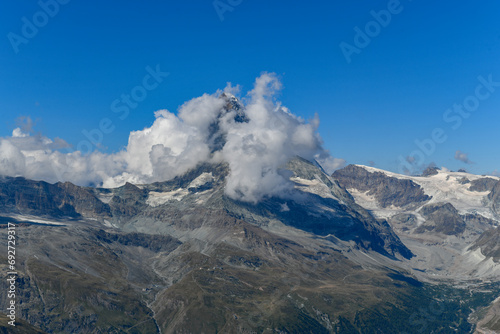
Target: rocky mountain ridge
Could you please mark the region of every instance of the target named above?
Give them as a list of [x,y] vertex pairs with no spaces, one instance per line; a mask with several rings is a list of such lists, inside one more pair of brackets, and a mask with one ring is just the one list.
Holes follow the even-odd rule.
[[[500,179],[496,177],[487,177],[474,175],[463,172],[452,172],[435,168],[428,170],[421,176],[413,176],[401,175],[361,165],[351,165],[335,172],[332,176],[352,195],[357,203],[364,207],[378,219],[386,219],[400,239],[416,256],[407,262],[407,269],[421,280],[428,280],[436,282],[449,282],[458,285],[470,286],[475,279],[485,282],[497,282],[500,274],[499,235],[500,216],[498,214],[498,192],[500,188]],[[479,328],[477,333],[489,333],[492,329],[500,331],[500,318],[497,301],[490,306],[487,317],[479,322],[480,326],[487,324],[487,328]]]
[[[277,330],[290,333],[311,330],[318,333],[360,331],[364,328],[377,328],[374,320],[381,317],[410,319],[412,303],[430,303],[433,297],[417,279],[411,277],[414,254],[420,255],[418,249],[409,251],[397,233],[398,229],[392,220],[380,219],[356,202],[356,197],[341,186],[342,182],[325,174],[316,164],[296,157],[285,166],[295,191],[283,197],[269,197],[256,205],[235,201],[224,195],[224,181],[228,171],[228,165],[207,163],[169,181],[145,185],[126,184],[116,189],[82,188],[67,183],[49,184],[17,178],[4,178],[0,184],[0,208],[4,221],[16,221],[20,227],[20,288],[23,305],[20,310],[23,319],[47,332],[69,331],[85,333],[90,331],[167,332],[235,332]],[[387,333],[414,332],[419,330],[406,320],[383,328]],[[439,217],[434,216],[443,209],[438,206],[424,214],[436,225],[431,232],[442,233]],[[415,184],[395,182],[400,186],[409,187],[408,195],[426,198]],[[478,242],[479,248],[496,243],[495,236],[484,235]],[[383,192],[382,203],[390,203],[394,203]],[[458,213],[445,205],[452,218]],[[401,224],[417,219],[409,215]],[[438,321],[428,326],[447,326]],[[453,311],[457,319],[466,315]],[[490,224],[478,218],[476,224]],[[380,313],[365,313],[367,308]],[[415,207],[407,203],[404,208]]]
[[[227,163],[206,162],[170,180],[148,184],[127,184],[113,189],[81,187],[68,183],[51,183],[8,177],[0,179],[0,235],[6,237],[5,222],[18,224],[19,315],[30,329],[48,332],[209,333],[223,332],[340,333],[418,333],[422,327],[410,319],[421,319],[427,328],[440,332],[470,332],[481,318],[481,310],[495,299],[499,283],[497,211],[500,188],[489,179],[464,173],[453,173],[435,169],[421,177],[409,177],[361,166],[348,166],[330,176],[315,162],[295,156],[279,172],[287,177],[291,190],[279,195],[264,197],[258,204],[235,200],[226,195],[225,186],[230,169]],[[439,305],[440,315],[429,320],[414,311],[430,305]],[[225,139],[214,122],[212,150],[219,150]],[[488,311],[488,328],[499,326],[493,303]],[[238,109],[237,100],[227,96],[226,111]],[[0,255],[0,270],[5,273],[7,260]],[[234,116],[245,123],[245,114],[241,111]],[[6,306],[7,299],[2,295],[0,303]],[[471,309],[480,312],[472,317]]]

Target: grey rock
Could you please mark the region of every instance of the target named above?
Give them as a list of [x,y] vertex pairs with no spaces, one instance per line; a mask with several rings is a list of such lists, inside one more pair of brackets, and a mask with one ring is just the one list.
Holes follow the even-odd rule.
[[393,205],[398,207],[413,206],[419,206],[432,198],[425,194],[420,186],[410,180],[390,177],[380,172],[370,172],[360,166],[350,165],[342,169],[335,171],[332,176],[345,188],[353,188],[365,192],[369,195],[374,196],[380,206],[384,208]]
[[489,194],[487,198],[491,201],[493,210],[495,211],[497,215],[500,215],[500,181],[499,183],[498,181]]
[[481,234],[481,235],[474,243],[470,248],[470,250],[475,250],[479,248],[481,249],[481,252],[484,256],[493,258],[496,263],[500,262],[500,228],[492,228]]
[[452,204],[448,203],[438,203],[424,206],[419,212],[426,218],[426,222],[416,229],[416,233],[421,233],[427,231],[433,231],[438,233],[442,233],[446,235],[459,235],[465,231],[466,224],[463,218]]
[[34,181],[25,179],[21,177],[13,178],[6,177],[0,183],[0,210],[8,212],[15,212],[25,214],[33,214],[45,216],[62,217],[71,217],[76,218],[81,216],[96,217],[110,217],[111,213],[108,205],[100,201],[93,193],[93,191],[86,188],[76,186],[68,182],[52,184],[42,181]]
[[436,175],[438,174],[439,168],[437,167],[428,167],[423,171],[422,176],[425,177]]
[[492,178],[481,178],[472,181],[469,188],[470,191],[483,192],[488,191],[492,191],[495,186],[499,181]]

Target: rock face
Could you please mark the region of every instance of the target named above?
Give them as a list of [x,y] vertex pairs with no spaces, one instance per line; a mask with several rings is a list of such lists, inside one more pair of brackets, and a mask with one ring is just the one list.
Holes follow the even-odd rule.
[[423,171],[422,176],[425,177],[436,175],[438,174],[438,172],[439,168],[435,167],[428,167]]
[[421,233],[425,231],[433,231],[438,233],[442,233],[446,235],[458,235],[464,232],[466,225],[463,218],[453,206],[449,203],[436,203],[438,204],[425,205],[420,211],[422,215],[426,218],[426,222],[424,224],[417,228],[416,232]]
[[494,228],[483,233],[475,242],[470,249],[475,250],[479,248],[484,256],[493,258],[494,262],[500,262],[500,229]]
[[220,131],[220,119],[228,113],[230,112],[234,112],[234,121],[238,123],[244,123],[249,121],[244,110],[244,107],[238,99],[234,96],[228,93],[222,93],[220,97],[225,100],[225,104],[216,120],[209,126],[209,146],[212,152],[218,151],[222,149],[225,144],[226,140],[225,134]]
[[481,178],[472,181],[469,188],[470,191],[483,192],[488,191],[492,191],[495,186],[499,181],[495,179],[489,178]]
[[90,217],[94,216],[110,217],[110,207],[102,202],[86,188],[79,187],[67,182],[63,183],[50,184],[42,181],[34,181],[25,179],[20,177],[14,178],[7,177],[0,181],[0,207],[2,211],[14,211],[19,213],[51,216],[56,217],[71,217],[75,218],[83,215]]
[[[275,218],[291,226],[323,236],[331,234],[342,240],[353,241],[361,247],[392,256],[400,255],[406,258],[410,258],[412,254],[392,230],[386,221],[377,221],[368,211],[356,204],[351,195],[334,180],[329,177],[312,163],[304,159],[297,157],[288,163],[287,169],[293,172],[293,179],[299,188],[304,184],[316,184],[312,187],[322,187],[327,191],[325,195],[320,192],[306,192],[301,195],[306,197],[297,202],[274,198],[268,199],[253,208],[247,207],[252,214]],[[289,210],[281,210],[285,204]]]
[[488,196],[488,198],[491,202],[494,210],[496,213],[496,214],[500,216],[500,182],[497,182],[495,186],[493,188]]
[[402,207],[411,205],[413,206],[421,204],[431,199],[431,197],[425,194],[420,186],[410,180],[400,179],[394,177],[390,177],[382,173],[376,172],[371,172],[362,167],[354,165],[350,165],[342,169],[335,171],[332,176],[346,189],[355,189],[364,192],[371,196],[374,196],[380,206],[384,208],[393,205],[393,206]]
[[112,193],[111,199],[109,202],[109,206],[113,217],[127,219],[131,217],[140,213],[143,209],[147,207],[146,202],[147,195],[147,191],[141,189],[136,186],[131,184],[127,182],[126,184],[121,187],[112,190],[103,189],[99,190],[104,193]]

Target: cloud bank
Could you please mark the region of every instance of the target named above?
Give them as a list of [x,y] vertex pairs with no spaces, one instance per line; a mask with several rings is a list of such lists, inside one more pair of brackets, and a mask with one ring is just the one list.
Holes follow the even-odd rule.
[[345,161],[331,156],[322,146],[322,141],[318,133],[319,120],[317,115],[308,122],[294,115],[285,107],[274,100],[282,85],[274,74],[263,73],[256,81],[254,87],[244,99],[244,107],[232,94],[239,90],[228,85],[225,90],[195,98],[183,104],[176,114],[163,110],[155,112],[155,120],[151,127],[130,133],[127,147],[120,152],[108,154],[97,151],[84,156],[80,151],[64,153],[60,150],[69,146],[64,140],[57,138],[53,140],[41,135],[31,135],[32,125],[29,117],[26,122],[28,126],[15,128],[11,137],[0,138],[0,175],[17,176],[50,182],[65,181],[87,186],[118,187],[127,182],[139,184],[168,180],[194,167],[202,161],[225,161],[229,164],[230,170],[225,190],[228,196],[242,201],[257,202],[265,196],[280,195],[293,188],[287,176],[281,174],[280,169],[290,159],[297,155],[311,160],[316,159],[328,173],[344,165]]

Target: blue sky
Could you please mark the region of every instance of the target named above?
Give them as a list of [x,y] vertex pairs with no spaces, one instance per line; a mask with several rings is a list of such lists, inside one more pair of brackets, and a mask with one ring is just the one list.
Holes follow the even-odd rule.
[[[396,171],[401,169],[400,156],[412,162],[415,170],[432,163],[452,169],[464,168],[478,174],[500,172],[500,86],[484,87],[479,90],[484,96],[468,117],[449,122],[442,119],[448,109],[467,100],[473,104],[480,76],[487,81],[500,82],[500,3],[495,1],[469,2],[437,2],[422,0],[380,1],[262,1],[258,0],[184,1],[151,1],[146,4],[136,1],[98,2],[67,0],[45,24],[42,20],[35,36],[23,36],[23,16],[32,24],[34,19],[43,20],[42,8],[37,1],[3,2],[0,6],[0,61],[0,137],[10,136],[19,117],[28,116],[35,121],[34,131],[50,138],[61,137],[75,148],[85,137],[81,131],[97,128],[103,118],[111,119],[115,130],[103,137],[102,152],[117,152],[125,146],[130,132],[152,126],[155,110],[166,109],[175,112],[180,105],[192,98],[224,88],[227,82],[241,85],[243,92],[251,90],[256,77],[265,71],[276,73],[284,86],[278,99],[294,113],[308,120],[318,113],[321,121],[319,129],[325,146],[335,157],[345,159],[349,163],[368,164],[373,162],[376,167]],[[122,120],[111,109],[112,102],[142,83],[148,67],[170,73]],[[366,25],[375,20],[370,11],[378,12],[393,10],[390,22],[371,32],[370,43],[352,54],[348,63],[339,45],[343,42],[355,46],[355,27],[366,33]],[[468,155],[469,163],[455,159],[457,150]],[[14,35],[25,38],[24,43],[13,41]],[[427,149],[418,147],[415,140],[428,144]],[[440,140],[436,141],[432,134],[438,128]]]

